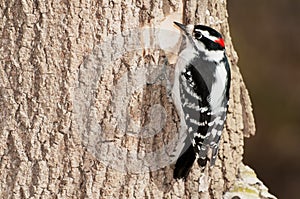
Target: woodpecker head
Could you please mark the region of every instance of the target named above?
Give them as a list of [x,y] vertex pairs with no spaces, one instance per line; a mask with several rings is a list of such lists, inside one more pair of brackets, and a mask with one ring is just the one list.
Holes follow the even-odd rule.
[[188,25],[186,26],[177,22],[173,22],[184,32],[184,34],[187,38],[187,42],[192,44],[194,48],[201,52],[210,51],[224,51],[225,49],[225,44],[221,34],[212,28],[207,26],[201,25]]

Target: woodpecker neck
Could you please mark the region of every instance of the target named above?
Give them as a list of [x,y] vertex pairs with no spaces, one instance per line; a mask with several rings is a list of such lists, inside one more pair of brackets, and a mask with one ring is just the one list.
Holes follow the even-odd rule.
[[215,51],[211,50],[208,50],[204,51],[204,53],[206,57],[207,58],[203,58],[209,61],[216,62],[218,63],[219,62],[224,58],[225,54],[225,52],[221,50],[217,50]]
[[213,50],[207,49],[205,45],[203,43],[199,42],[194,42],[195,46],[195,47],[200,54],[204,54],[203,57],[205,60],[215,62],[219,62],[223,59],[225,55],[225,51],[223,50]]

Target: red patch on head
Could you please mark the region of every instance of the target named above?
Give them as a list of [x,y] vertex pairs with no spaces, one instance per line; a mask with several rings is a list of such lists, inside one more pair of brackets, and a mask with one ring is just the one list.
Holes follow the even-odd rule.
[[221,38],[218,39],[214,41],[220,45],[220,46],[225,47],[225,44],[223,39]]

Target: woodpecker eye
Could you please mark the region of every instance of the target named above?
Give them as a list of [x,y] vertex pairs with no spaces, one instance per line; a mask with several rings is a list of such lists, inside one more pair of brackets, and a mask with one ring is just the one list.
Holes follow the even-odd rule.
[[194,32],[194,37],[197,39],[201,39],[202,35],[200,32]]

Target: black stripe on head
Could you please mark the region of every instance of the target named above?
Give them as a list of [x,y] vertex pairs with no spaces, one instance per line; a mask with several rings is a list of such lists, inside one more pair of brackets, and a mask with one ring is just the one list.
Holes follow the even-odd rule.
[[206,49],[210,50],[214,50],[214,51],[218,50],[222,50],[225,48],[223,47],[217,43],[213,41],[212,41],[209,39],[203,36],[204,37],[202,37],[198,40],[200,41],[205,45]]
[[198,32],[195,30],[199,29],[200,30],[207,31],[211,34],[210,35],[214,36],[218,38],[222,38],[222,36],[219,32],[212,28],[207,26],[201,25],[195,25],[194,28],[194,33]]

